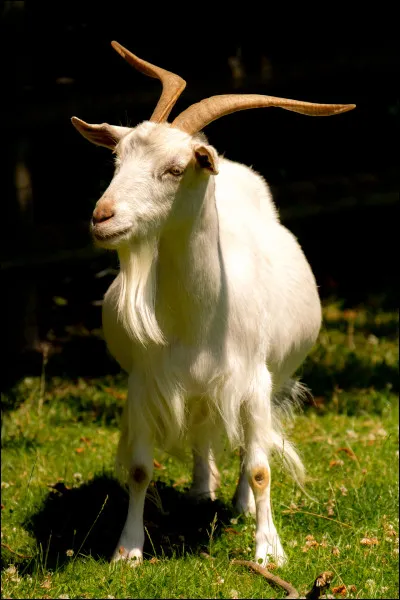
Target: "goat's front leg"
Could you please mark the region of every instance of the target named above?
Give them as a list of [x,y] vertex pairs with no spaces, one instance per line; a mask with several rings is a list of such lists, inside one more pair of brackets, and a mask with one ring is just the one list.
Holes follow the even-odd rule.
[[286,558],[277,531],[274,524],[272,515],[270,494],[271,486],[271,471],[267,455],[264,449],[254,440],[248,443],[245,461],[245,470],[249,484],[254,495],[256,510],[256,545],[255,560],[265,566],[271,557],[279,565],[285,564]]
[[116,549],[113,556],[114,561],[122,559],[130,559],[132,566],[141,563],[143,559],[144,531],[143,516],[146,492],[149,484],[152,478],[153,470],[153,446],[148,435],[141,434],[136,438],[128,457],[130,466],[128,476],[129,498],[129,504],[127,518]]
[[248,405],[244,428],[245,442],[245,453],[243,457],[243,470],[247,477],[248,482],[254,496],[256,512],[256,547],[255,560],[265,566],[271,557],[280,566],[287,560],[273,521],[270,496],[271,488],[271,471],[268,459],[268,446],[267,439],[270,432],[267,428],[272,428],[271,408],[272,382],[270,375],[265,367],[260,372],[258,390],[254,391],[259,396],[253,398]]
[[131,465],[128,476],[129,498],[129,503],[128,512],[125,524],[113,557],[114,561],[122,559],[129,559],[138,564],[143,561],[144,530],[143,517],[145,497],[147,489],[152,477],[153,469],[153,449],[149,441],[144,439],[135,443],[131,458]]

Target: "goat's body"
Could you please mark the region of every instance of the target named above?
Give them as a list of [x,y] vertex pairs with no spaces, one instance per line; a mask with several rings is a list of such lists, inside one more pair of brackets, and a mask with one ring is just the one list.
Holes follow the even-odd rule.
[[235,495],[238,510],[256,514],[256,560],[265,566],[270,556],[282,563],[285,556],[272,517],[270,498],[271,483],[270,450],[278,449],[294,476],[303,476],[303,466],[296,452],[280,431],[280,414],[273,406],[285,404],[285,396],[299,397],[303,387],[290,379],[316,340],[321,322],[321,307],[313,274],[296,239],[281,225],[269,189],[263,179],[247,167],[218,157],[216,150],[207,141],[201,130],[215,119],[239,110],[274,106],[307,115],[324,116],[350,111],[355,105],[318,104],[254,94],[214,96],[193,104],[168,125],[167,118],[186,84],[180,77],[139,58],[115,41],[112,47],[136,69],[162,82],[163,92],[150,120],[132,128],[103,124],[93,125],[73,117],[72,122],[81,134],[95,144],[114,150],[116,170],[113,179],[93,212],[91,228],[94,237],[101,246],[119,251],[121,271],[106,294],[103,307],[103,327],[109,350],[129,375],[127,403],[124,410],[117,462],[126,469],[129,497],[128,515],[113,560],[132,559],[136,565],[142,560],[144,539],[143,514],[146,491],[152,477],[154,444],[171,451],[189,440],[194,458],[192,494],[213,499],[220,480],[212,451],[224,429],[231,443],[241,448],[241,472]]
[[157,257],[152,268],[156,269],[156,290],[153,310],[168,344],[159,346],[150,342],[146,348],[129,337],[118,317],[117,304],[124,273],[120,273],[106,294],[103,310],[104,331],[109,350],[134,381],[142,382],[125,413],[119,458],[129,468],[129,441],[134,438],[138,423],[149,422],[158,430],[158,445],[175,446],[203,422],[209,422],[202,435],[214,436],[221,420],[231,441],[243,445],[241,410],[247,407],[260,423],[260,438],[268,449],[282,441],[274,428],[265,379],[271,377],[274,394],[280,390],[304,359],[317,337],[321,320],[320,304],[314,277],[299,245],[290,232],[280,224],[268,187],[262,178],[245,166],[221,159],[219,176],[209,182],[201,212],[186,230],[168,232],[159,240]]

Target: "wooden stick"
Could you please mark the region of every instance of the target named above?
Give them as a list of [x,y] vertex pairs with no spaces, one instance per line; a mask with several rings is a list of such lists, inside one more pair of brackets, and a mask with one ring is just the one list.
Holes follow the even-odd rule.
[[14,550],[8,545],[5,543],[1,542],[1,547],[3,547],[7,549],[10,552],[21,558],[26,559],[30,559],[34,557],[21,554]]
[[299,595],[298,591],[293,587],[291,583],[287,582],[278,576],[271,573],[267,569],[256,563],[252,561],[234,559],[231,563],[249,567],[249,568],[260,574],[269,581],[268,582],[278,586],[284,589],[288,594],[285,599],[298,599]]
[[249,567],[249,568],[262,575],[271,584],[279,586],[287,592],[286,600],[297,599],[303,598],[305,600],[319,600],[319,599],[329,586],[333,578],[333,573],[328,571],[320,574],[315,580],[312,588],[304,597],[300,597],[298,591],[291,583],[287,582],[278,576],[273,574],[260,565],[252,561],[234,559],[231,563]]

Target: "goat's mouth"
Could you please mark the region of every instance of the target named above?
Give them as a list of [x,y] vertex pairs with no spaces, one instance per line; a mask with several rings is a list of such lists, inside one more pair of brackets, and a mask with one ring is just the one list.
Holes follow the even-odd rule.
[[126,228],[115,231],[104,231],[96,227],[92,227],[92,234],[96,242],[100,243],[105,243],[114,242],[123,236],[130,232],[130,228]]

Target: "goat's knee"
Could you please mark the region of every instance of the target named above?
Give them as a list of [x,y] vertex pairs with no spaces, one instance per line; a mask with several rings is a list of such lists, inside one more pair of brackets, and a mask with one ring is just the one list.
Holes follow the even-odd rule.
[[130,479],[129,483],[136,487],[145,487],[147,488],[150,482],[150,476],[146,467],[142,465],[138,464],[139,465],[133,465],[130,470]]
[[263,465],[259,465],[251,469],[249,475],[249,484],[253,491],[254,495],[256,499],[264,492],[268,486],[270,482],[270,477],[269,468]]

